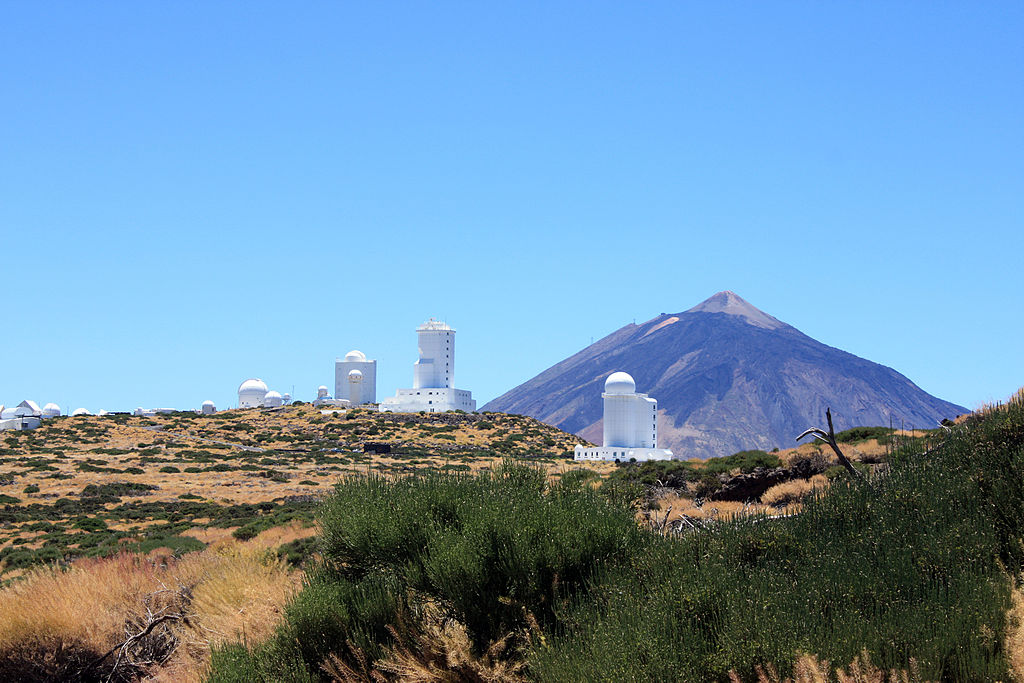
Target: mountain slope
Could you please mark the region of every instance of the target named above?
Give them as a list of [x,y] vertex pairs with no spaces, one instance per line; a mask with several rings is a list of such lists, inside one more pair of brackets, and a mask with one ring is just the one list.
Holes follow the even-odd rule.
[[837,431],[854,426],[891,424],[931,428],[943,418],[966,412],[965,408],[930,396],[897,371],[820,343],[758,309],[732,292],[721,292],[683,313],[661,315],[640,325],[627,325],[483,406],[483,410],[526,414],[600,444],[602,433],[602,381],[613,371],[622,370],[634,376],[638,389],[659,401],[659,446],[672,448],[678,457],[714,457],[746,449],[792,446],[794,437],[808,427],[823,423],[825,408],[831,406]]

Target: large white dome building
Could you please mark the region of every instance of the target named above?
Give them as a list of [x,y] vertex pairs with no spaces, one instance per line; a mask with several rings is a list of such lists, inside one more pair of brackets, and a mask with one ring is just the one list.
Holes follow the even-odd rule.
[[257,378],[252,378],[245,381],[238,387],[238,408],[251,408],[261,406],[268,392],[268,388],[265,382]]
[[577,445],[574,451],[574,460],[642,461],[651,460],[669,460],[673,458],[672,450],[657,448],[657,400],[637,392],[634,378],[625,372],[614,372],[606,379],[602,395],[604,403],[603,424],[603,446],[590,448]]

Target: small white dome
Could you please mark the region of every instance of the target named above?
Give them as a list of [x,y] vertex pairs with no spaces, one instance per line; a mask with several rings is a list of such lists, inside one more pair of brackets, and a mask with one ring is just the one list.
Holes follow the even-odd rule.
[[285,401],[288,402],[292,399],[291,394],[286,392],[282,396]]
[[90,411],[84,408],[80,408],[73,411],[72,416],[89,416],[93,414]]
[[266,393],[265,396],[266,399],[280,399],[284,397],[278,392],[273,390]]
[[265,382],[257,378],[254,378],[245,380],[239,387],[238,392],[240,393],[244,391],[258,391],[267,392],[268,388]]
[[357,369],[352,369],[348,374],[348,378],[349,382],[358,382],[362,381],[363,377],[363,373]]
[[42,408],[42,413],[44,417],[53,417],[60,416],[61,412],[60,406],[52,402],[47,404]]
[[613,373],[606,379],[604,392],[610,394],[631,394],[635,393],[635,381],[629,374],[620,371]]
[[345,359],[346,362],[363,362],[367,360],[365,354],[358,350],[351,350],[346,354]]
[[202,403],[202,406],[209,406],[211,407],[215,406],[214,402],[211,400],[207,400]]

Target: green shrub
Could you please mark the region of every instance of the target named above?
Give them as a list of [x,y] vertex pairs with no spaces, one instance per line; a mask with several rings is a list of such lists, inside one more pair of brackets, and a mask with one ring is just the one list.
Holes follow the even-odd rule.
[[30,484],[23,489],[23,493],[27,494],[31,494],[38,493],[40,490],[39,486],[34,484]]
[[627,481],[636,483],[646,487],[652,487],[660,485],[673,488],[681,488],[686,486],[687,482],[696,480],[699,475],[690,463],[682,461],[646,461],[648,462],[623,464],[610,475],[609,481]]
[[82,518],[75,521],[72,526],[89,532],[101,531],[107,529],[107,525],[103,520],[96,518]]
[[893,434],[894,430],[892,428],[880,427],[856,427],[839,432],[835,435],[836,441],[840,443],[856,443],[872,439],[876,439],[881,440]]
[[728,456],[707,459],[704,464],[704,471],[714,474],[726,474],[737,468],[744,473],[749,473],[758,468],[775,468],[781,466],[781,462],[777,455],[758,450],[747,450]]

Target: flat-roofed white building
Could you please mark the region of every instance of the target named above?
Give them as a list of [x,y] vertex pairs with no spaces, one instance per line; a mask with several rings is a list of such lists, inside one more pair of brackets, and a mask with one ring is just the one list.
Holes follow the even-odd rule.
[[368,359],[364,353],[358,350],[350,350],[343,359],[335,359],[335,388],[334,395],[336,399],[348,399],[352,405],[357,405],[377,402],[376,391],[376,377],[377,361]]
[[409,389],[398,389],[395,396],[387,398],[380,404],[380,410],[386,412],[445,412],[451,410],[475,411],[477,406],[470,390],[454,389],[455,330],[445,323],[432,318],[417,328],[419,357],[414,366],[414,376],[413,387]]
[[578,444],[574,450],[574,460],[638,461],[653,460],[669,460],[673,458],[672,450],[657,448],[657,400],[636,392],[634,379],[626,372],[614,372],[606,380],[602,397],[604,402],[603,425],[603,446],[588,448]]

